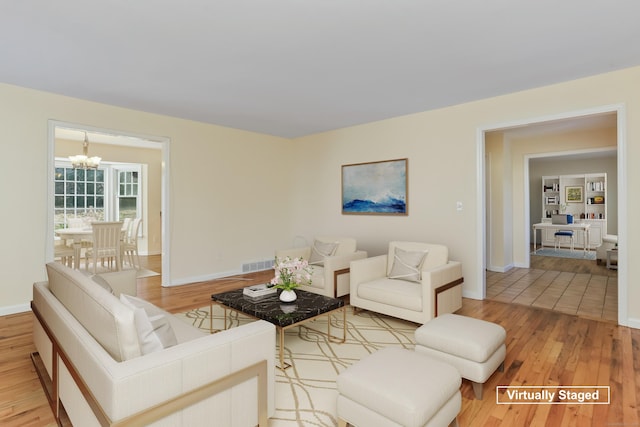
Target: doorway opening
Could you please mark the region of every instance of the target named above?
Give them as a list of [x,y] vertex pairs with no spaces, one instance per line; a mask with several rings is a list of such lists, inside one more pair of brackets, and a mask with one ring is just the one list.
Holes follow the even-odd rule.
[[[83,214],[100,211],[111,220],[122,220],[133,212],[142,219],[140,235],[141,252],[151,255],[162,254],[162,280],[163,286],[170,281],[170,264],[168,223],[169,213],[168,173],[169,169],[169,138],[135,134],[72,123],[50,120],[48,140],[48,199],[46,261],[54,260],[54,241],[57,213],[65,211],[61,206],[69,206]],[[86,135],[89,142],[89,155],[103,158],[98,170],[81,171],[63,167],[69,156],[76,155],[81,149]],[[64,185],[65,179],[55,179],[57,171],[68,171],[72,180],[77,180],[78,173],[83,180],[93,177],[88,187],[94,194],[88,194],[86,182],[76,188],[74,183],[69,184],[70,197],[65,193],[68,189],[56,188]],[[76,189],[84,194],[75,194]]]
[[[626,227],[626,175],[624,171],[624,156],[626,143],[624,131],[625,112],[623,106],[607,106],[594,109],[487,127],[479,130],[478,160],[480,174],[478,178],[479,196],[478,204],[482,207],[478,225],[481,234],[479,241],[483,269],[479,272],[478,283],[482,283],[482,298],[486,298],[486,271],[507,271],[514,267],[530,268],[531,214],[529,210],[530,190],[528,176],[528,157],[533,153],[550,153],[563,154],[597,148],[581,146],[559,147],[557,142],[551,142],[550,148],[542,144],[524,147],[509,143],[513,136],[544,131],[557,134],[571,127],[591,125],[601,120],[610,121],[615,128],[614,147],[617,152],[617,232],[623,238],[619,239],[620,255],[626,253],[624,238]],[[621,259],[618,274],[618,323],[624,325],[628,324],[626,301],[628,282],[625,262]],[[492,145],[499,147],[498,151],[487,149]]]

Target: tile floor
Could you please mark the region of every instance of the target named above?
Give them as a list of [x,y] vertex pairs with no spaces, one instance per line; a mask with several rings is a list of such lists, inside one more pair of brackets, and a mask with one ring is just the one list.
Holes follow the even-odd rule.
[[610,321],[617,321],[617,277],[606,276],[584,273],[578,273],[537,269],[514,268],[505,273],[486,271],[487,299],[492,300],[536,307],[558,311],[583,317],[594,318]]

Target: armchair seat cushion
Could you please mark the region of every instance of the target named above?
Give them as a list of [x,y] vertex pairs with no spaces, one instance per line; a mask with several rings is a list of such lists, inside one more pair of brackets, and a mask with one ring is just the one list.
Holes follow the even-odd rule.
[[325,286],[324,274],[325,275],[324,267],[319,265],[314,265],[310,267],[312,267],[311,284],[306,283],[304,285],[312,288],[323,289]]
[[422,285],[418,283],[387,278],[378,279],[363,283],[358,288],[358,297],[372,301],[391,305],[396,307],[420,312],[422,309]]

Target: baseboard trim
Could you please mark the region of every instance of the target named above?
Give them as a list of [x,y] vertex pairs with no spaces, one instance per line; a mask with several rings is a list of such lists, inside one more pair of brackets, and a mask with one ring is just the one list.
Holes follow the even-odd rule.
[[31,311],[30,305],[28,303],[26,304],[22,304],[11,306],[0,307],[0,316],[3,316],[27,312]]
[[240,270],[232,270],[230,271],[222,272],[199,276],[195,276],[177,279],[172,281],[168,284],[164,284],[161,286],[166,287],[179,286],[184,285],[207,281],[214,280],[226,277],[238,275],[243,274]]
[[[624,326],[635,329],[640,329],[640,319],[638,318],[628,318],[626,323]],[[621,325],[623,324],[621,323],[620,323]]]
[[514,268],[514,264],[510,264],[506,266],[493,266],[487,267],[487,271],[502,273],[504,273]]

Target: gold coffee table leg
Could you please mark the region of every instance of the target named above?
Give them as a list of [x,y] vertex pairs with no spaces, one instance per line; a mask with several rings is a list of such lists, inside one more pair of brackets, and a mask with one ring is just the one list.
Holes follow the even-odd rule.
[[281,327],[277,327],[278,332],[279,336],[279,358],[280,366],[278,366],[279,369],[284,370],[292,366],[291,365],[291,364],[286,363],[284,360],[284,339],[285,329]]
[[328,339],[332,342],[339,343],[344,343],[346,340],[346,308],[344,305],[341,309],[342,314],[343,326],[343,336],[341,340],[336,336],[336,337],[332,336],[331,331],[331,316],[332,312],[327,313],[328,317],[328,322],[327,335]]

